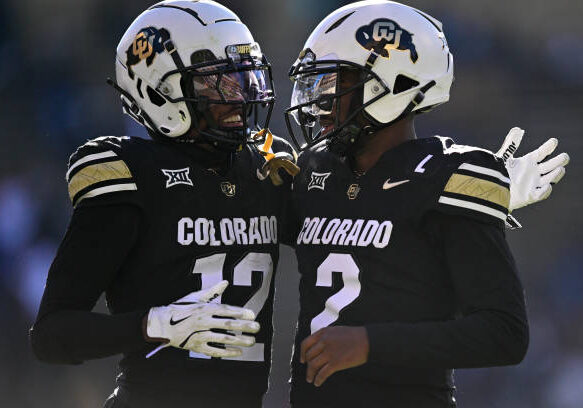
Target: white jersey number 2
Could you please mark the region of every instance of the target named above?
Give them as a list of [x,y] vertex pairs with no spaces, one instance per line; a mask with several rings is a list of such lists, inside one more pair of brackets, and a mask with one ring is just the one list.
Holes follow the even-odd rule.
[[361,289],[361,285],[359,279],[359,269],[351,254],[330,253],[328,256],[317,269],[317,277],[316,286],[327,287],[332,287],[332,278],[333,272],[338,272],[342,273],[343,285],[342,289],[327,299],[324,310],[312,319],[311,324],[311,333],[328,326],[338,319],[340,311],[350,304],[359,296]]

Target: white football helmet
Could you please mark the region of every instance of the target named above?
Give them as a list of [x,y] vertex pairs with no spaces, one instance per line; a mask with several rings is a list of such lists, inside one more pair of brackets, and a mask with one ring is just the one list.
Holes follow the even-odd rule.
[[[291,106],[286,112],[286,121],[291,135],[300,151],[324,139],[344,153],[360,137],[387,126],[413,112],[423,112],[449,100],[450,87],[453,80],[453,60],[440,22],[423,12],[416,9],[396,2],[381,0],[368,0],[350,4],[331,13],[318,25],[307,40],[299,57],[290,70],[290,76],[294,83]],[[340,112],[339,97],[353,91],[355,95],[343,122],[339,124]],[[358,83],[348,89],[340,89],[342,72],[351,71],[358,74]],[[306,144],[300,145],[293,131],[290,115],[301,128]],[[331,124],[320,120],[324,116],[329,115],[334,111],[335,123]],[[370,124],[363,127],[363,119]],[[361,120],[355,120],[362,111]]]
[[[270,66],[248,29],[232,11],[211,0],[188,1],[164,1],[153,5],[136,18],[124,34],[117,48],[116,61],[116,74],[117,84],[109,81],[121,94],[124,112],[146,127],[154,138],[173,138],[179,141],[204,141],[222,149],[234,150],[250,139],[252,126],[267,127],[274,101],[274,94]],[[266,123],[257,126],[259,106],[267,108]],[[221,104],[219,117],[212,114],[211,109]],[[253,117],[256,123],[249,123]]]

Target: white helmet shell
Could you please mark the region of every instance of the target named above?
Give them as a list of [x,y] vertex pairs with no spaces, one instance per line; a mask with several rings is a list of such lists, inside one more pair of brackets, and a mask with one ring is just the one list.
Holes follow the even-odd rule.
[[[199,0],[197,1],[164,1],[156,4],[139,15],[129,27],[118,44],[116,56],[116,77],[118,85],[132,96],[137,106],[136,112],[125,109],[128,114],[140,123],[158,133],[170,137],[180,137],[190,130],[193,116],[185,102],[171,102],[164,97],[175,99],[184,96],[179,73],[170,75],[162,82],[161,80],[166,73],[178,68],[171,55],[165,48],[164,43],[170,39],[184,64],[190,65],[192,53],[201,50],[210,50],[218,60],[227,58],[225,49],[228,45],[255,43],[249,30],[231,10],[211,0]],[[139,112],[145,112],[152,122],[145,121]],[[122,95],[122,99],[128,106],[132,106],[132,102]]]
[[[350,4],[335,11],[326,17],[314,30],[304,45],[304,51],[310,49],[315,55],[317,60],[343,60],[352,62],[364,67],[372,53],[378,55],[371,68],[392,92],[365,107],[365,112],[382,125],[398,118],[413,100],[421,88],[433,80],[436,84],[425,92],[425,98],[412,111],[425,110],[449,100],[449,92],[453,79],[453,60],[440,22],[423,12],[411,7],[396,2],[381,0],[367,0]],[[363,104],[367,103],[386,88],[379,85],[376,79],[371,79],[364,85]],[[408,83],[414,86],[395,94],[395,85],[399,76],[405,77]]]

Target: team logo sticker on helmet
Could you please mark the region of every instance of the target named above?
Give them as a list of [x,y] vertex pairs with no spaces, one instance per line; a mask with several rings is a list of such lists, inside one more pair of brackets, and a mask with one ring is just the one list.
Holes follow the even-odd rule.
[[385,58],[389,59],[391,50],[409,51],[411,60],[414,64],[418,59],[418,55],[413,40],[413,34],[402,28],[399,24],[392,20],[384,18],[373,20],[370,24],[360,27],[357,31],[355,37],[359,44],[367,50],[371,50]]
[[137,64],[145,58],[147,66],[150,66],[155,59],[156,55],[164,51],[164,42],[170,39],[170,34],[165,28],[159,29],[153,27],[147,27],[140,30],[129,47],[126,51],[127,61],[126,59],[126,64],[130,78],[134,79],[134,74],[131,67]]

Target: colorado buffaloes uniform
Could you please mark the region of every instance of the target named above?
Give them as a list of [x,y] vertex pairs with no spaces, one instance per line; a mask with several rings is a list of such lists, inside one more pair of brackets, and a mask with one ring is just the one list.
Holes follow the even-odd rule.
[[[126,326],[134,327],[133,332],[123,335],[127,344],[117,382],[129,406],[179,406],[174,404],[187,402],[192,406],[205,406],[205,395],[219,406],[226,401],[260,401],[267,388],[272,332],[273,277],[278,260],[278,222],[282,205],[289,191],[289,184],[276,187],[268,180],[262,182],[257,171],[266,162],[256,146],[247,145],[230,156],[231,163],[221,172],[201,166],[208,154],[187,144],[167,143],[128,137],[103,137],[87,142],[71,156],[67,178],[70,197],[75,208],[72,223],[50,272],[38,319],[33,330],[33,343],[41,337],[46,345],[50,336],[63,336],[58,333],[49,333],[43,325],[52,313],[66,309],[91,310],[100,293],[105,291],[109,310],[114,317],[129,316]],[[253,309],[261,326],[254,346],[244,349],[241,358],[217,359],[174,348],[164,348],[148,360],[144,356],[159,344],[144,342],[139,325],[149,307],[168,304],[190,292],[212,286],[224,279],[230,282],[219,302]],[[77,233],[75,217],[96,215],[108,208],[120,227],[112,226],[104,219],[102,228],[112,232],[95,240],[98,247],[111,245],[112,258],[119,257],[117,264],[100,259],[79,259],[71,235],[102,234],[100,225],[93,225]],[[45,359],[79,364],[83,359],[99,357],[99,352],[79,340],[67,350],[45,350]],[[294,151],[283,139],[273,138],[273,151]],[[124,235],[128,229],[136,229],[130,243],[120,242],[118,235]],[[94,271],[91,265],[101,263],[114,270]],[[100,280],[105,273],[112,276],[106,283]],[[129,246],[118,256],[119,246]],[[127,212],[126,218],[116,216],[121,211]],[[96,223],[86,216],[86,223]],[[42,345],[35,350],[43,354]]]
[[[384,153],[375,166],[359,178],[341,158],[329,152],[322,143],[302,153],[298,162],[302,172],[294,179],[293,194],[299,231],[295,241],[300,273],[300,313],[293,360],[291,397],[294,407],[352,407],[358,404],[374,407],[454,407],[452,368],[509,364],[523,357],[528,335],[522,290],[512,257],[504,238],[504,222],[508,212],[509,179],[503,164],[490,152],[453,144],[452,139],[433,137],[409,141]],[[329,325],[366,326],[370,348],[368,362],[359,367],[336,372],[318,388],[306,382],[306,366],[298,361],[301,342],[312,333]]]

